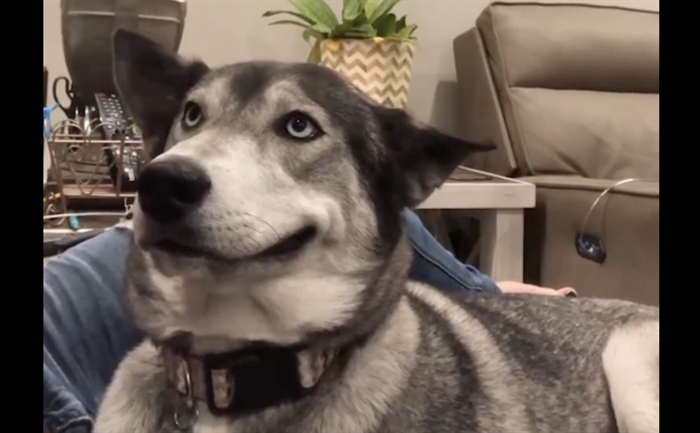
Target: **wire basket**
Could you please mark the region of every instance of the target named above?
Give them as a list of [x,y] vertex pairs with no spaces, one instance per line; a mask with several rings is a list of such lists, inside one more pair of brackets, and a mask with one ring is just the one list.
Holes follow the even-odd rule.
[[[111,124],[95,122],[81,124],[72,120],[65,120],[53,126],[47,140],[51,161],[50,173],[57,186],[57,200],[53,201],[52,213],[64,213],[68,211],[67,205],[70,200],[85,199],[99,200],[124,199],[125,208],[135,197],[134,182],[141,165],[145,162],[142,140],[138,131],[134,126],[123,128]],[[111,135],[114,139],[104,139]]]

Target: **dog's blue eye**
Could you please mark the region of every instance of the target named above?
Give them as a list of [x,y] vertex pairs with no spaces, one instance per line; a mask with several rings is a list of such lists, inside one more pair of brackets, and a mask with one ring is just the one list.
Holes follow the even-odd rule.
[[314,121],[306,115],[302,113],[292,113],[287,119],[285,125],[285,132],[291,137],[296,139],[305,140],[311,139],[317,136],[319,129]]
[[203,115],[201,107],[195,102],[190,101],[185,104],[182,119],[182,125],[184,129],[191,129],[197,127],[201,123],[203,119]]

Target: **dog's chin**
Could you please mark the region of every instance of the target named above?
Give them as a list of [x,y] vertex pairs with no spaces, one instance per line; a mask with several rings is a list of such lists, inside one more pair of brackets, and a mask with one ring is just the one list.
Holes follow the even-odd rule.
[[300,253],[317,235],[319,230],[314,226],[305,226],[273,244],[259,251],[250,253],[243,255],[236,255],[228,254],[203,246],[195,246],[186,244],[172,238],[160,240],[152,244],[151,248],[172,256],[177,257],[196,259],[205,259],[222,262],[240,262],[269,259],[289,259]]

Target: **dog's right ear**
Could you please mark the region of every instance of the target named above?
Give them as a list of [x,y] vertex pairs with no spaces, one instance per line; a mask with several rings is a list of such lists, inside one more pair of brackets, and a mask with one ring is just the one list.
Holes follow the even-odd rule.
[[191,62],[168,52],[157,43],[137,33],[118,28],[113,35],[113,71],[114,79],[122,100],[133,116],[142,133],[146,154],[150,159],[163,152],[168,134],[175,118],[179,114],[187,92],[210,70],[204,63],[197,61]]
[[414,208],[428,198],[470,154],[492,150],[496,147],[490,143],[480,143],[470,142],[444,134],[431,126],[419,124],[403,110],[374,106],[374,112],[382,132],[387,152],[387,166],[382,170],[394,174],[399,204],[403,207]]

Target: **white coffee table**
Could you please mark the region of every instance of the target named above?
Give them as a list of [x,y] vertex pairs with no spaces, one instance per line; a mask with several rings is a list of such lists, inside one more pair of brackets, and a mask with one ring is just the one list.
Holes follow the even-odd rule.
[[523,281],[524,215],[524,209],[535,207],[535,185],[485,172],[461,167],[457,172],[417,208],[424,210],[444,210],[448,209],[479,210],[481,234],[480,242],[480,269],[496,281]]

